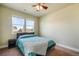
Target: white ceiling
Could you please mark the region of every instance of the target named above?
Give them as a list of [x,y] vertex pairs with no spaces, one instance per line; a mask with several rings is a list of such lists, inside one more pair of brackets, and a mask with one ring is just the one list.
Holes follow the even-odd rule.
[[[57,10],[66,6],[70,5],[71,4],[65,3],[47,3],[48,9],[47,10],[37,11],[36,10],[36,9],[31,6],[37,4],[35,3],[3,3],[2,5],[6,6],[13,9],[26,13],[30,14],[34,16],[42,16],[46,14],[51,12],[55,12]],[[27,10],[24,10],[25,9]]]

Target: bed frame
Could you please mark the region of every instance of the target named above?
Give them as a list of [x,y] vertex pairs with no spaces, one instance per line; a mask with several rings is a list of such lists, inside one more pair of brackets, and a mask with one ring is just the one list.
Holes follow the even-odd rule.
[[[29,33],[25,32],[26,33],[17,33],[16,38],[17,40],[19,37],[19,36],[27,34],[36,34],[33,32]],[[53,47],[54,48],[56,44],[53,45],[48,48],[47,47],[47,51]],[[19,50],[22,54],[23,55],[24,55],[20,50],[18,46],[17,46]],[[36,56],[43,56],[38,54],[37,54]]]

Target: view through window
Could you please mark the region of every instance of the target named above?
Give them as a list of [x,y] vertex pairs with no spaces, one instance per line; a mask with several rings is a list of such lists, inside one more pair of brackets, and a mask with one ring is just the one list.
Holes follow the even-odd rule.
[[33,32],[34,30],[34,21],[32,20],[26,20],[26,32]]
[[[29,20],[18,17],[13,16],[12,19],[12,34],[18,33],[21,32],[34,32],[34,21],[33,20]],[[25,29],[25,30],[24,31],[24,29]]]

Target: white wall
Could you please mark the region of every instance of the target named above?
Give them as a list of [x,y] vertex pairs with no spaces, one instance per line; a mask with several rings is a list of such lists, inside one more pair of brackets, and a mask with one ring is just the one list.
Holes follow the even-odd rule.
[[74,4],[72,5],[67,7],[53,13],[50,13],[42,17],[41,16],[40,25],[40,34],[41,36],[45,36],[51,38],[55,41],[57,41],[55,42],[61,44],[74,48],[79,49],[79,4]]
[[23,13],[9,8],[2,6],[0,6],[0,18],[1,16],[0,21],[0,25],[1,23],[0,30],[1,28],[0,33],[1,37],[0,41],[0,45],[4,45],[8,44],[8,39],[9,39],[13,36],[11,35],[12,31],[12,22],[11,24],[12,20],[12,16],[16,16],[21,17],[25,19],[27,18],[32,19],[35,21],[35,33],[38,34],[38,26],[39,28],[38,23],[38,18],[30,15],[28,14]]

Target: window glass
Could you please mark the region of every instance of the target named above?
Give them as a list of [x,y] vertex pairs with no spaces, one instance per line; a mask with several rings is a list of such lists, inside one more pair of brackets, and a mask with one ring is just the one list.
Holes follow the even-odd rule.
[[34,32],[34,20],[26,20],[26,32]]
[[18,17],[14,17],[13,15],[12,20],[12,33],[23,32],[24,31],[24,27],[23,29],[24,25],[24,19]]

